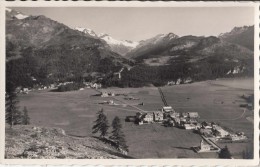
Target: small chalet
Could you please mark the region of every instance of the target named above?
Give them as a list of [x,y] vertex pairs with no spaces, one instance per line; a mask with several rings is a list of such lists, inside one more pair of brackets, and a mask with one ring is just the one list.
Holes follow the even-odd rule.
[[170,106],[165,106],[162,108],[162,112],[170,113],[168,112],[174,112],[173,108]]
[[189,130],[196,129],[196,126],[193,124],[184,124],[184,129]]
[[225,137],[229,135],[229,132],[226,131],[219,126],[215,126],[213,130],[215,135],[221,137]]
[[149,123],[153,122],[153,114],[151,113],[146,113],[143,117],[143,122],[145,123]]
[[159,111],[154,111],[156,112],[153,112],[154,121],[156,122],[160,122],[163,121],[164,116],[163,118],[163,112]]
[[189,118],[199,118],[199,116],[198,112],[189,112],[187,113]]
[[108,93],[106,92],[102,92],[101,97],[108,97]]

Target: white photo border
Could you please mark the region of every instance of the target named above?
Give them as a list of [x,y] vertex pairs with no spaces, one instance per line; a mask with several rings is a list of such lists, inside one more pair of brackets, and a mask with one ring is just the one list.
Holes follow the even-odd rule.
[[[257,2],[164,2],[160,1],[156,2],[124,1],[125,2],[113,1],[86,1],[88,2],[80,1],[11,1],[9,2],[0,2],[0,60],[1,64],[0,69],[0,95],[1,99],[0,102],[1,106],[0,119],[0,164],[22,164],[27,165],[31,164],[46,165],[70,165],[74,164],[75,166],[80,165],[109,165],[109,166],[122,165],[141,166],[139,165],[152,166],[172,166],[176,165],[191,166],[214,166],[218,165],[225,166],[255,166],[259,164],[259,3]],[[232,159],[160,159],[117,159],[119,160],[111,159],[4,159],[5,137],[5,66],[5,7],[253,7],[255,11],[255,18],[254,31],[255,35],[254,42],[254,105],[254,159],[250,160]]]

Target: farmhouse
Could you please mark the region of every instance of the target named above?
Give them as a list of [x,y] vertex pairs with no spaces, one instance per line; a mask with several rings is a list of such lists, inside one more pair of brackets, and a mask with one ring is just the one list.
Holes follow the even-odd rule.
[[153,113],[154,120],[155,122],[159,122],[163,121],[163,117],[164,119],[163,114],[161,111],[156,111],[154,112]]
[[91,83],[90,87],[91,85],[91,89],[92,88],[98,89],[102,87],[101,84],[95,83]]
[[210,145],[206,144],[205,144],[203,140],[201,140],[200,145],[200,152],[205,152],[210,151]]
[[143,115],[143,119],[142,119],[144,123],[149,123],[153,122],[153,114],[152,113],[148,113]]
[[212,136],[212,129],[210,129],[200,128],[199,131],[200,134],[206,136]]
[[189,77],[185,79],[184,82],[186,84],[191,83],[192,82],[192,78]]
[[230,140],[235,141],[247,140],[247,137],[245,135],[241,135],[233,134],[228,136]]
[[108,93],[106,92],[102,92],[101,95],[101,97],[108,97]]
[[174,112],[173,108],[170,106],[165,106],[163,107],[162,108],[162,112],[167,112],[165,113]]
[[169,115],[171,118],[175,118],[180,117],[180,113],[176,112],[174,112]]
[[225,137],[229,135],[229,132],[226,131],[219,126],[215,126],[213,130],[215,135],[219,137]]
[[[220,149],[216,144],[211,141],[206,141],[204,142],[203,138],[200,143],[200,146],[194,147],[193,146],[194,151],[198,153],[209,152],[219,152],[220,150]],[[205,140],[207,140],[206,138]]]
[[178,81],[175,82],[175,85],[177,85],[181,84],[181,79],[180,78],[176,80]]
[[189,118],[199,118],[199,116],[198,112],[188,112],[187,114]]
[[193,124],[184,124],[184,129],[189,130],[196,129],[196,126]]
[[168,81],[167,85],[170,86],[175,85],[175,82],[173,81]]

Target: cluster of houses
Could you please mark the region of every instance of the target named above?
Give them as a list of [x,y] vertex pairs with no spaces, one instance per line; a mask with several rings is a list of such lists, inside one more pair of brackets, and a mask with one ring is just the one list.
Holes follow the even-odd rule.
[[[75,83],[72,81],[70,82],[65,82],[55,83],[47,85],[41,85],[37,84],[32,87],[34,88],[21,87],[17,87],[16,90],[17,93],[27,94],[31,91],[38,90],[55,89],[56,89],[60,86]],[[99,89],[103,86],[99,83],[94,83],[88,82],[84,82],[84,85],[88,88]],[[84,90],[84,88],[80,88],[79,90]]]
[[114,92],[102,92],[100,96],[103,97],[110,97],[113,96],[111,97],[115,96],[115,93]]
[[197,129],[197,132],[202,135],[213,140],[223,140],[236,141],[240,141],[247,140],[247,138],[244,134],[243,132],[239,132],[235,133],[229,132],[228,131],[224,129],[220,126],[213,122],[211,123],[206,122],[202,122],[200,126],[202,128]]
[[196,129],[197,127],[199,115],[197,112],[179,113],[174,111],[174,109],[170,106],[165,106],[159,111],[157,111],[146,113],[143,114],[138,112],[136,115],[136,117],[139,121],[138,122],[139,125],[156,122],[159,123],[164,123],[165,126],[173,126],[186,129]]
[[108,100],[110,101],[104,101],[99,103],[99,104],[103,104],[114,105],[120,105],[116,103],[112,100]]
[[83,83],[86,87],[87,88],[91,88],[98,89],[102,88],[102,84],[101,83],[89,82],[83,82]]
[[193,130],[197,133],[204,137],[215,141],[218,140],[222,140],[237,141],[246,140],[247,138],[244,134],[243,132],[235,133],[228,132],[228,131],[224,129],[220,126],[213,122],[209,123],[210,122],[199,122],[199,116],[198,112],[184,112],[180,113],[175,111],[171,106],[166,106],[161,109],[162,110],[157,111],[144,113],[139,113],[141,112],[136,113],[135,119],[131,118],[132,121],[140,125],[152,123],[161,123],[165,126],[172,127],[176,127],[188,130]]
[[189,77],[185,79],[178,78],[176,81],[168,81],[167,85],[170,86],[174,85],[185,84],[192,83],[193,82],[192,78]]

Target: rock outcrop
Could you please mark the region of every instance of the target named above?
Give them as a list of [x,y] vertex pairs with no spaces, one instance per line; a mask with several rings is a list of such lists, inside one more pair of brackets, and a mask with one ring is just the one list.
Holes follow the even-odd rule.
[[6,130],[5,147],[5,158],[10,159],[15,159],[19,158],[24,159],[108,159],[131,158],[125,155],[124,155],[110,145],[103,142],[96,138],[92,137],[86,137],[82,138],[70,136],[66,135],[64,130],[57,128],[51,128],[28,126],[22,126],[16,125],[12,129],[7,126]]

